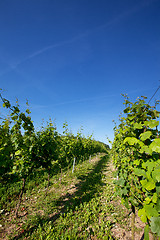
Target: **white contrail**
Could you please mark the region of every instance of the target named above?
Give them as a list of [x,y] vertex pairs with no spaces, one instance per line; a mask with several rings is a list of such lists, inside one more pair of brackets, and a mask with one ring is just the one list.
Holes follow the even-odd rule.
[[16,70],[17,67],[28,60],[29,60],[45,52],[50,49],[52,49],[63,46],[67,44],[68,44],[72,43],[81,38],[86,36],[87,34],[88,36],[88,31],[86,31],[86,32],[76,36],[68,40],[53,44],[45,47],[31,54],[25,58],[13,64],[7,64],[10,66],[4,70],[0,73],[0,76],[4,76],[3,75],[14,70]]
[[85,33],[74,37],[71,39],[64,41],[63,41],[59,43],[53,44],[45,47],[39,50],[28,56],[17,65],[21,64],[21,63],[33,58],[47,51],[47,50],[63,46],[67,44],[69,44],[81,38],[87,34]]
[[[114,94],[109,94],[104,96],[100,96],[87,98],[76,99],[71,101],[66,101],[53,104],[52,106],[57,106],[69,104],[79,103],[89,101],[101,100],[109,98],[116,97],[119,95],[119,96],[122,94],[118,93],[116,95],[116,93]],[[140,92],[138,93],[142,93],[142,89],[134,89],[136,90],[128,91],[127,90],[127,94],[134,94]],[[143,94],[144,92],[145,91],[151,91],[151,88],[150,88],[146,89],[143,89]],[[154,88],[152,88],[152,89],[156,89]],[[126,94],[123,92],[122,92],[122,93]]]

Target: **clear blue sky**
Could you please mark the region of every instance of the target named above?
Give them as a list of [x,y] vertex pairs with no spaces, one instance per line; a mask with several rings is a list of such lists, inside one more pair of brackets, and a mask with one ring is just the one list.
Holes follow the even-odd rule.
[[[24,107],[26,99],[28,99],[32,113],[32,118],[36,126],[40,126],[42,119],[48,120],[50,117],[55,120],[58,130],[61,132],[64,121],[69,122],[69,127],[74,132],[83,126],[84,130],[84,134],[91,134],[93,131],[95,139],[106,142],[106,134],[112,141],[113,137],[113,118],[117,121],[119,113],[123,108],[123,99],[120,93],[127,93],[132,100],[136,100],[137,96],[145,95],[150,99],[160,84],[160,0],[115,0],[111,1],[107,0],[19,0],[0,0],[0,86],[3,90],[3,96],[9,99],[14,104],[17,97],[21,106]],[[160,90],[156,95],[156,99],[160,99]],[[154,104],[155,97],[152,102]]]

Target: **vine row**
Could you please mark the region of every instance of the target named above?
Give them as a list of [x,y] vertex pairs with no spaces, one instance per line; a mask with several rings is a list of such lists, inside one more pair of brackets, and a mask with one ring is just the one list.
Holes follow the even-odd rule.
[[[145,224],[146,224],[144,234],[145,239],[149,239],[149,231],[150,231],[157,236],[160,236],[160,141],[159,120],[158,122],[159,113],[156,109],[158,102],[158,100],[153,107],[146,103],[147,98],[143,96],[137,99],[134,103],[129,101],[128,95],[123,95],[125,98],[125,108],[119,119],[120,123],[117,127],[115,123],[114,131],[115,137],[112,146],[112,158],[116,168],[117,180],[115,180],[115,186],[116,192],[121,198],[122,202],[127,208],[131,208],[133,215],[133,222],[134,224],[135,209],[138,209],[138,215]],[[133,226],[132,239],[134,239],[134,228]]]
[[50,120],[38,131],[36,131],[31,117],[31,113],[28,107],[28,101],[27,104],[27,108],[24,113],[20,109],[20,107],[17,100],[15,107],[11,103],[0,94],[1,102],[3,103],[3,107],[9,110],[9,114],[7,118],[1,120],[0,127],[0,180],[3,185],[14,179],[21,180],[22,184],[17,207],[15,211],[15,216],[18,217],[18,211],[25,188],[27,178],[32,174],[42,168],[48,175],[48,188],[50,181],[50,176],[61,171],[65,168],[71,167],[73,163],[73,159],[76,159],[76,164],[85,160],[89,159],[90,156],[98,152],[105,152],[108,150],[108,146],[93,139],[92,136],[86,137],[82,136],[82,131],[78,131],[76,135],[69,132],[68,125],[65,121],[63,128],[63,134],[60,134],[57,130],[55,124]]

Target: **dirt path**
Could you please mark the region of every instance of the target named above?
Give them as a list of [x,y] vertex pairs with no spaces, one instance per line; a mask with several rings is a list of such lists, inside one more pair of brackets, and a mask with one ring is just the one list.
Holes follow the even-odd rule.
[[[21,217],[15,220],[11,219],[13,215],[11,211],[8,216],[3,216],[5,223],[3,234],[1,239],[86,239],[92,239],[97,240],[102,239],[127,240],[131,240],[131,215],[129,215],[129,211],[122,205],[119,198],[115,196],[114,190],[113,177],[114,168],[108,156],[102,155],[92,158],[91,162],[87,161],[76,166],[74,174],[71,171],[63,172],[61,181],[59,179],[60,175],[55,178],[51,179],[51,184],[46,197],[45,194],[44,187],[38,185],[38,189],[24,195],[21,211]],[[136,227],[135,240],[140,240],[143,234],[144,226],[139,217],[136,216]]]

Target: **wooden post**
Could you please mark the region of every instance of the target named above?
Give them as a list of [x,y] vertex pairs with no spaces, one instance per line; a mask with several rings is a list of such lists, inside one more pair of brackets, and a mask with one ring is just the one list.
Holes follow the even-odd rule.
[[131,224],[132,234],[132,240],[135,240],[135,208],[132,204],[131,209],[132,207],[132,220]]
[[21,203],[23,192],[24,194],[25,185],[26,179],[24,178],[23,177],[22,181],[23,179],[21,192],[19,196],[19,201],[16,208],[15,215],[16,219],[18,216],[18,211]]
[[74,159],[73,163],[72,174],[74,172],[75,164],[75,158],[76,160],[75,156]]

